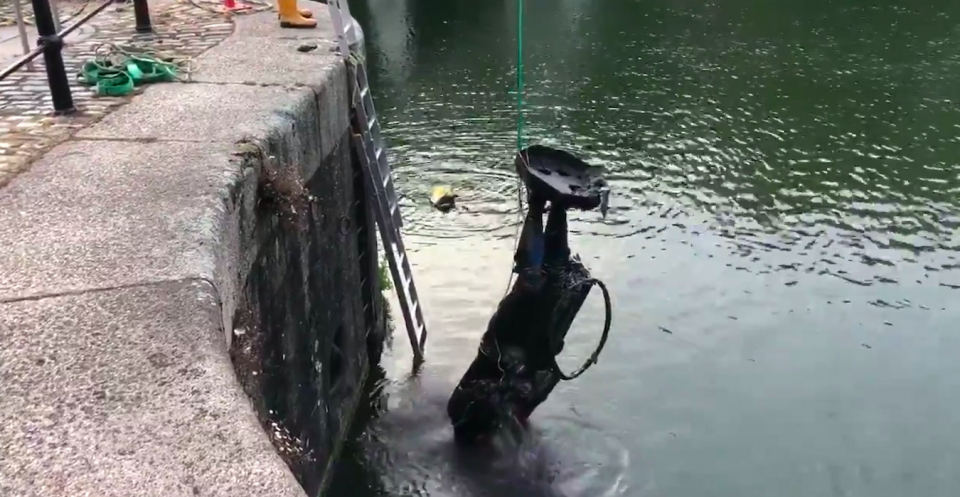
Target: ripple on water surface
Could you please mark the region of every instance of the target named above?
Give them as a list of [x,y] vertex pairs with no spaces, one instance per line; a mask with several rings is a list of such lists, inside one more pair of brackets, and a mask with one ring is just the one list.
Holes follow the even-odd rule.
[[[806,40],[761,40],[702,46],[683,36],[661,39],[655,44],[628,40],[623,48],[636,50],[637,57],[616,60],[599,46],[587,45],[599,61],[608,61],[609,75],[571,82],[566,78],[537,80],[528,91],[526,132],[538,142],[567,149],[605,168],[614,188],[612,216],[604,222],[589,213],[576,215],[575,232],[601,236],[654,238],[698,236],[706,232],[722,237],[731,254],[742,256],[751,272],[775,271],[785,263],[798,270],[850,278],[867,285],[904,280],[954,288],[960,281],[953,272],[960,263],[960,212],[956,200],[960,192],[960,104],[960,92],[952,89],[953,77],[936,68],[906,82],[898,75],[915,70],[878,53],[848,55],[849,46],[828,38],[813,46]],[[388,132],[410,232],[438,237],[469,237],[483,232],[505,237],[518,221],[516,178],[513,173],[514,123],[508,99],[470,90],[466,84],[434,87],[425,84],[419,97],[405,107],[392,109]],[[453,184],[461,195],[459,211],[442,217],[431,211],[426,200],[430,184]],[[942,57],[943,44],[916,48],[920,59]],[[553,63],[530,64],[535,74]],[[469,78],[470,74],[454,73],[451,78]],[[611,79],[627,81],[612,88]],[[783,53],[800,54],[786,60]]]

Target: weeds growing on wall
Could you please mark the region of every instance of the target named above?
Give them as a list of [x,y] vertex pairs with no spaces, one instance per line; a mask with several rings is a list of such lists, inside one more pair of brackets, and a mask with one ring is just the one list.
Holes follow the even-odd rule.
[[381,290],[392,290],[393,288],[392,280],[385,260],[381,259],[378,265],[379,282]]
[[[381,291],[389,291],[393,290],[393,284],[387,261],[381,257],[378,263],[378,274],[380,287]],[[384,295],[383,302],[383,312],[387,329],[391,331],[394,327],[394,321],[389,299]],[[388,332],[388,343],[392,334]]]

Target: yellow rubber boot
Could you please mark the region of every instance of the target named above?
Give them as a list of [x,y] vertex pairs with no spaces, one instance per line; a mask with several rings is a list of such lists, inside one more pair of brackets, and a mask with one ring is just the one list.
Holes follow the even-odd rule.
[[280,22],[281,27],[288,28],[315,28],[317,24],[316,20],[302,15],[297,6],[297,0],[277,0]]
[[[313,18],[313,14],[311,10],[305,8],[301,8],[297,10],[301,16],[305,18]],[[278,13],[278,15],[278,20],[280,17]]]

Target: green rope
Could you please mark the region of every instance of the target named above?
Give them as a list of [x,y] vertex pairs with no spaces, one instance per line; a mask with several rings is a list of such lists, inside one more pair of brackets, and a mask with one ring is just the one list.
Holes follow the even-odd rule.
[[194,61],[189,58],[180,59],[150,48],[105,43],[96,46],[93,58],[85,62],[79,71],[78,78],[81,83],[96,87],[96,94],[107,96],[123,96],[133,92],[135,86],[166,81],[184,80],[189,81],[191,75],[196,69]]
[[517,0],[518,10],[518,41],[517,58],[518,62],[517,73],[517,145],[518,151],[523,150],[523,130],[524,126],[523,111],[524,68],[523,61],[523,28],[524,0]]
[[[522,152],[524,147],[523,133],[524,129],[523,104],[524,75],[523,56],[523,28],[524,0],[516,0],[518,8],[517,15],[517,28],[518,33],[517,60],[516,98],[517,114],[517,145],[518,155],[524,159]],[[514,238],[514,254],[519,244],[520,232],[524,223],[523,204],[524,190],[522,181],[518,174],[517,181],[518,224]],[[508,293],[513,281],[513,270],[511,270],[505,290],[504,297]]]

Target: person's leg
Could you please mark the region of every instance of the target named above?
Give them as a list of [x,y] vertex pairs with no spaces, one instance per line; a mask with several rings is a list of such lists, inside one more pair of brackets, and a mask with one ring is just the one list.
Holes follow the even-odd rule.
[[567,214],[565,208],[551,202],[544,239],[544,259],[543,264],[546,268],[555,269],[563,268],[568,262],[570,255],[568,236]]
[[[588,282],[589,272],[578,260],[571,257],[566,210],[562,206],[551,204],[545,234],[545,249],[544,266],[546,270],[545,285],[543,296],[550,317],[543,341],[542,348],[549,354],[537,358],[535,367],[543,367],[552,362],[552,358],[562,351],[565,338],[573,321],[583,304],[591,288]],[[545,392],[549,392],[555,384],[548,382]]]
[[528,212],[525,219],[516,253],[514,257],[515,265],[514,271],[519,275],[517,284],[533,288],[538,288],[540,284],[540,274],[543,262],[544,252],[544,240],[543,217],[546,201],[530,194]]

